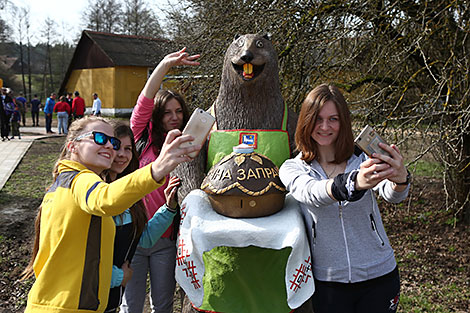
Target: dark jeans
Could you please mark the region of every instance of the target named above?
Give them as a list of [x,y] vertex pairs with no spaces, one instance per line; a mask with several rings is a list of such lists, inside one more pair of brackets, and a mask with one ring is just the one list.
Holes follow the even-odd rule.
[[39,124],[39,112],[36,112],[32,111],[31,113],[33,126],[38,126]]
[[20,122],[18,121],[14,122],[11,122],[11,132],[12,137],[17,136],[20,138],[21,138],[20,129]]
[[52,119],[52,114],[46,114],[45,112],[45,120],[46,126],[45,124],[46,129],[46,133],[47,132],[49,133],[53,131],[51,129]]
[[10,119],[11,115],[6,115],[2,125],[1,134],[2,138],[7,138],[10,132]]
[[315,280],[315,292],[313,296],[313,307],[315,313],[393,313],[397,311],[400,292],[400,281],[398,269],[396,267],[392,272],[380,277],[362,282],[354,283],[345,283],[327,282]]
[[2,121],[0,126],[1,128],[1,137],[3,138],[7,138],[9,134],[9,123],[6,121]]
[[23,125],[23,126],[27,126],[25,125],[26,117],[26,111],[22,110],[20,112]]

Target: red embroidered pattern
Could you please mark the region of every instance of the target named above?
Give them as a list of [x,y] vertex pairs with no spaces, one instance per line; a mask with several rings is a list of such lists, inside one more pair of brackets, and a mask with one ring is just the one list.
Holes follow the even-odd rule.
[[177,255],[176,262],[177,260],[177,265],[180,266],[184,265],[186,258],[190,257],[190,254],[189,254],[187,249],[185,248],[184,239],[180,237],[178,243]]
[[194,288],[197,289],[201,288],[201,286],[199,280],[196,278],[197,274],[195,270],[196,268],[193,261],[184,261],[186,268],[183,268],[183,270],[186,274],[186,277],[191,277],[191,283],[192,283]]
[[311,270],[311,262],[310,257],[309,255],[308,259],[304,260],[304,263],[300,265],[300,267],[296,269],[296,273],[293,274],[294,278],[288,282],[292,283],[291,284],[290,289],[296,292],[300,289],[303,283],[307,283],[308,279],[312,277],[309,273]]

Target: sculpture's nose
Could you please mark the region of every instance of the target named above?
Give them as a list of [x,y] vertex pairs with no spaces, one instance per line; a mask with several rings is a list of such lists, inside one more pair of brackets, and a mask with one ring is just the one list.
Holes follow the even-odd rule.
[[245,50],[241,56],[241,58],[244,62],[249,63],[253,60],[254,56],[253,55],[249,50]]

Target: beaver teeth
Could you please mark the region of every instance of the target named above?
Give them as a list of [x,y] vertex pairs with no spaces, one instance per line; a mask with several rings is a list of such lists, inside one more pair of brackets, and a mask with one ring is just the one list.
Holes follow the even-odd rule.
[[252,78],[253,76],[253,65],[250,63],[245,63],[243,66],[243,77],[246,78]]

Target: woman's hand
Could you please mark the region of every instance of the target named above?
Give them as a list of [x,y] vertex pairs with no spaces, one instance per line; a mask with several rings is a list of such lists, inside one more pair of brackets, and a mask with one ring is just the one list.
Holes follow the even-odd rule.
[[171,209],[172,209],[176,210],[177,204],[176,197],[176,193],[177,189],[180,184],[180,180],[177,176],[172,176],[169,181],[168,185],[165,189],[164,192],[166,200],[166,205]]
[[[383,143],[379,143],[379,146],[390,154],[390,156],[374,153],[371,159],[364,161],[361,165],[359,173],[357,177],[355,186],[357,190],[365,189],[369,189],[374,187],[385,178],[396,183],[401,183],[406,181],[408,173],[404,165],[404,159],[396,145],[388,145]],[[397,191],[402,191],[406,189],[406,185],[394,185],[393,189]]]
[[129,263],[128,261],[125,261],[120,269],[123,270],[123,279],[121,283],[121,286],[125,287],[128,282],[132,277],[133,273],[133,270],[130,268]]
[[383,143],[379,143],[379,146],[390,154],[390,156],[379,154],[374,153],[372,157],[382,160],[390,165],[390,172],[386,178],[391,181],[397,183],[402,183],[406,181],[408,173],[404,164],[404,159],[399,150],[397,146],[393,144],[389,146],[389,145]]
[[195,60],[199,58],[201,56],[198,54],[189,56],[189,55],[186,51],[186,47],[185,47],[179,51],[166,55],[162,61],[163,63],[167,64],[170,68],[174,66],[179,66],[183,65],[192,66],[197,66],[201,64]]
[[150,99],[154,98],[162,83],[165,76],[172,67],[181,65],[196,66],[201,63],[194,61],[201,56],[198,54],[189,56],[185,47],[179,51],[166,55],[164,58],[157,66],[146,83],[141,93],[146,97]]
[[355,188],[358,190],[366,189],[370,189],[374,187],[384,179],[391,173],[391,166],[380,159],[376,158],[371,158],[361,163],[360,167],[359,172],[356,179]]
[[193,159],[187,155],[190,153],[198,151],[201,149],[201,145],[194,145],[182,148],[180,146],[183,142],[193,141],[194,137],[190,135],[181,135],[181,130],[175,129],[168,132],[159,155],[156,160],[152,164],[152,175],[156,182],[162,179],[173,170],[181,163],[190,161]]

